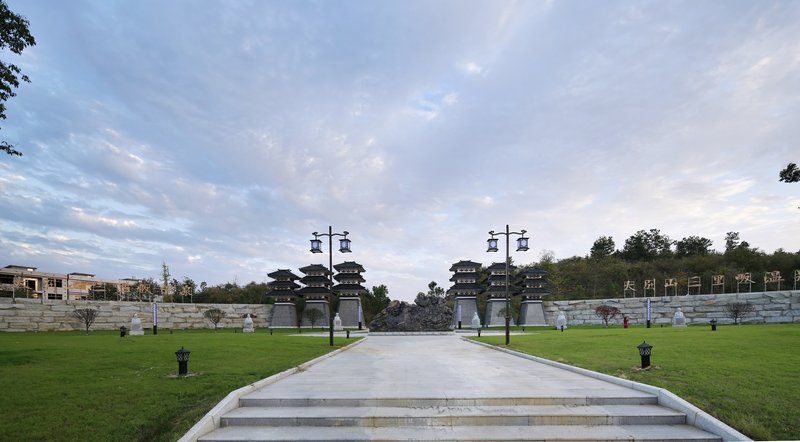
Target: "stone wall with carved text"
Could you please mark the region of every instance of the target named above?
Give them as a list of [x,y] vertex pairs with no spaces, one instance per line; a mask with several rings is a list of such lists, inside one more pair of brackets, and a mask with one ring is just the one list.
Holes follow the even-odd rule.
[[755,310],[739,320],[744,323],[800,323],[800,290],[794,291],[775,291],[732,294],[694,295],[642,298],[627,298],[557,301],[544,301],[547,323],[554,326],[559,311],[564,311],[569,325],[602,324],[601,318],[595,314],[595,307],[605,304],[620,308],[621,315],[613,319],[612,324],[622,324],[623,315],[628,317],[632,324],[646,324],[646,298],[651,300],[651,324],[658,326],[662,324],[670,324],[676,310],[680,307],[685,316],[687,324],[708,324],[711,319],[716,319],[719,324],[734,323],[726,311],[726,305],[735,302],[750,302]]
[[[132,316],[137,313],[145,329],[151,329],[153,324],[152,304],[143,302],[85,301],[46,301],[42,303],[37,299],[17,298],[15,303],[11,298],[0,298],[0,331],[18,332],[27,331],[58,331],[83,330],[85,326],[82,321],[74,317],[72,313],[76,308],[93,308],[98,310],[98,316],[90,330],[117,330],[123,325],[129,328]],[[272,310],[272,305],[260,304],[205,304],[159,303],[157,307],[158,330],[173,329],[206,329],[213,328],[213,324],[203,316],[203,312],[212,308],[219,308],[225,312],[225,316],[217,326],[226,328],[243,327],[243,316],[250,313],[256,328],[266,327]]]

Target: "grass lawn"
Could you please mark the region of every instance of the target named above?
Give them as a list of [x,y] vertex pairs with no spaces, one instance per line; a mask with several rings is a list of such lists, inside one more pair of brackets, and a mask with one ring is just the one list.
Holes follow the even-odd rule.
[[[537,330],[531,335],[511,336],[511,349],[627,379],[665,388],[754,439],[800,440],[800,324],[781,324],[777,325],[721,325],[716,332],[711,332],[709,326],[694,326],[683,329],[667,327],[646,328],[641,326],[629,329],[618,327],[572,327],[562,333],[554,330]],[[640,359],[636,347],[644,340],[654,346],[651,358],[652,370],[639,370]],[[504,342],[504,336],[483,336],[480,341],[501,346]]]
[[[0,440],[83,441],[175,441],[219,401],[231,391],[314,358],[355,340],[336,337],[337,347],[329,347],[327,337],[295,337],[287,335],[297,330],[276,330],[273,336],[263,330],[249,335],[221,329],[217,331],[178,331],[160,330],[158,335],[120,338],[118,332],[96,331],[87,336],[83,332],[0,333],[0,387],[3,397],[0,401]],[[178,378],[175,353],[182,345],[191,352],[188,368],[190,376]]]

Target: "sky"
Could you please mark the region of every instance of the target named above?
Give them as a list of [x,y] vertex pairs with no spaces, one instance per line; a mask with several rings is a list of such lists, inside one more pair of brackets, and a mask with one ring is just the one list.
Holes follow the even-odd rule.
[[791,162],[800,163],[800,1],[446,1],[154,1],[6,0],[12,11],[27,17],[37,44],[18,55],[2,50],[0,59],[19,65],[30,78],[8,102],[0,138],[16,145],[24,157],[0,156],[0,265],[33,265],[43,271],[92,273],[104,278],[159,277],[163,261],[173,277],[215,284],[270,281],[266,273],[329,261],[327,254],[310,254],[311,232],[349,232],[352,254],[333,253],[334,264],[347,260],[363,264],[367,288],[385,283],[392,299],[410,300],[431,281],[448,288],[451,264],[463,259],[482,263],[503,262],[505,252],[486,253],[489,230],[528,230],[530,251],[510,253],[516,264],[534,263],[547,253],[558,259],[587,255],[598,236],[612,236],[618,248],[638,230],[655,228],[675,240],[694,235],[710,238],[721,251],[726,232],[739,231],[741,239],[767,252],[800,250],[800,185],[778,182],[778,172]]

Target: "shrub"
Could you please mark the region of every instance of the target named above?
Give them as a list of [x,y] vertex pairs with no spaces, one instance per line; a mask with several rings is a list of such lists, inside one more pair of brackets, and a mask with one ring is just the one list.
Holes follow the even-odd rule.
[[615,317],[620,314],[620,311],[617,307],[605,305],[602,305],[595,308],[595,314],[601,317],[606,327],[609,325],[609,321]]

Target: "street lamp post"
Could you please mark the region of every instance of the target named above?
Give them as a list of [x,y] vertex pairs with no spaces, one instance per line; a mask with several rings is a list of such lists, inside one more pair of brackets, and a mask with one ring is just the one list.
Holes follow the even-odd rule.
[[494,236],[505,235],[506,239],[505,274],[505,344],[509,346],[510,340],[510,320],[511,316],[510,309],[509,282],[509,244],[511,235],[519,235],[517,242],[517,251],[527,251],[529,238],[525,237],[526,229],[519,232],[511,232],[507,224],[504,232],[489,231],[490,237],[487,241],[488,245],[487,252],[498,252],[497,244],[498,239]]
[[318,238],[327,236],[329,239],[329,279],[330,285],[329,290],[330,294],[329,299],[329,342],[330,346],[334,346],[334,324],[333,301],[333,278],[332,255],[332,245],[333,237],[341,235],[339,252],[344,253],[351,252],[350,247],[351,240],[347,239],[348,231],[343,231],[343,233],[333,233],[331,225],[327,234],[323,233],[313,232],[314,237],[311,241],[311,253],[323,253],[321,246],[322,241]]

